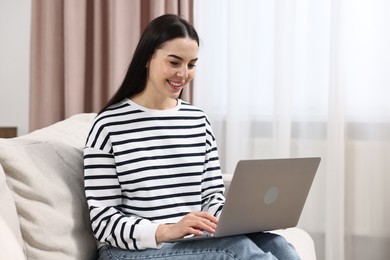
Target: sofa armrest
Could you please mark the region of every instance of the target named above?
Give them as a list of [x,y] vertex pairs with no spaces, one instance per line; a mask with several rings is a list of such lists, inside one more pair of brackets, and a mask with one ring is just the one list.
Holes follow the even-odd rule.
[[9,259],[20,260],[24,260],[26,259],[24,255],[23,250],[20,246],[16,238],[11,230],[6,223],[6,222],[0,215],[0,241],[2,248],[0,252],[0,259]]
[[291,245],[293,245],[302,260],[316,260],[316,255],[314,242],[311,236],[304,230],[300,228],[296,227],[292,228],[291,228],[280,230],[275,230],[270,232],[276,234],[283,236]]

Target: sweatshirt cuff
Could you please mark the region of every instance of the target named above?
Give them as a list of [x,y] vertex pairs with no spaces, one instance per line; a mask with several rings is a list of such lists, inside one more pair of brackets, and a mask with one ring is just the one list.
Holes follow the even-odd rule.
[[162,247],[162,244],[157,244],[156,241],[156,233],[157,227],[161,224],[157,223],[150,223],[150,224],[143,227],[142,232],[140,237],[141,247],[144,248],[153,248],[157,249]]

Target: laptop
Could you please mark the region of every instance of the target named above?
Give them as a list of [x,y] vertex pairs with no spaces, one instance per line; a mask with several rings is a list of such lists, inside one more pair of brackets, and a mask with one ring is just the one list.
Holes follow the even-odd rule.
[[228,236],[295,227],[298,223],[302,211],[320,162],[321,158],[317,157],[312,157],[308,158],[291,158],[275,159],[243,160],[239,161],[236,167],[226,198],[215,233],[198,236],[188,236],[183,238],[170,241],[175,242]]

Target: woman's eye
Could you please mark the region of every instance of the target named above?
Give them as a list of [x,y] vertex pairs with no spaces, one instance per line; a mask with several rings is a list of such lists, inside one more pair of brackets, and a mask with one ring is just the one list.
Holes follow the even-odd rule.
[[180,64],[178,62],[170,61],[170,64],[173,66],[177,66]]
[[[169,64],[174,67],[178,67],[181,66],[181,63],[176,61],[169,61]],[[196,67],[196,65],[192,63],[187,65],[188,67],[188,69],[192,69]]]

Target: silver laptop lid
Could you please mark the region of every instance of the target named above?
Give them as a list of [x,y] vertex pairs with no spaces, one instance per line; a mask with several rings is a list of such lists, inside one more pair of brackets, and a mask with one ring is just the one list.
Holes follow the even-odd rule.
[[217,237],[232,235],[287,228],[296,226],[298,222],[311,186],[321,159],[318,157],[308,158],[270,159],[260,160],[243,160],[238,163],[227,195],[225,204],[219,222],[216,234]]

